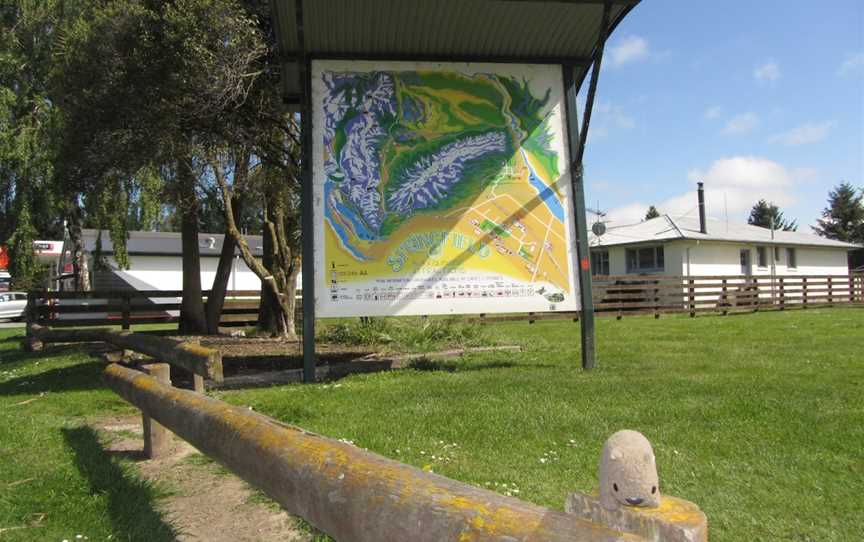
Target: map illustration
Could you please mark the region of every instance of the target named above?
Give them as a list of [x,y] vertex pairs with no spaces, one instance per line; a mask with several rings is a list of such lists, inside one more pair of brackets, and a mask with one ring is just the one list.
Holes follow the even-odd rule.
[[358,69],[357,63],[318,61],[314,68],[316,116],[316,219],[321,231],[316,232],[317,302],[321,316],[573,310],[575,306],[568,178],[561,176],[565,162],[559,68],[547,66],[521,66],[464,65],[407,66],[403,63],[376,63],[368,69]]

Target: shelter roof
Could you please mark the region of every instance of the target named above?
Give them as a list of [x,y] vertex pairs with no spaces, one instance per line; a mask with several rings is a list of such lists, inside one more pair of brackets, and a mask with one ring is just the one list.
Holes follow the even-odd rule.
[[691,240],[754,243],[773,245],[811,246],[852,250],[861,246],[830,239],[804,232],[780,231],[775,230],[772,235],[769,229],[747,224],[729,222],[710,218],[706,219],[706,234],[700,232],[699,219],[694,217],[672,217],[667,214],[635,224],[613,227],[609,227],[604,235],[599,237],[589,234],[591,248],[634,244],[664,242],[676,240]]
[[[603,22],[604,0],[306,0],[274,0],[277,27],[286,73],[286,93],[290,96],[300,95],[299,66],[303,52],[313,58],[354,58],[361,59],[511,62],[567,64],[577,65],[576,80],[580,85],[591,64]],[[610,6],[607,37],[640,0],[608,0]],[[298,19],[297,1],[301,3],[302,17]]]

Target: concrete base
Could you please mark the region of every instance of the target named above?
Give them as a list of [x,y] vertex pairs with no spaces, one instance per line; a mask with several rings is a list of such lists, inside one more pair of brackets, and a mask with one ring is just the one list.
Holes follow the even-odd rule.
[[572,493],[567,498],[564,511],[581,519],[590,521],[617,530],[637,535],[649,541],[678,542],[707,542],[708,538],[707,517],[694,503],[665,495],[661,499],[659,508],[620,507],[616,510],[610,511],[603,507],[597,495],[587,495],[580,493]]

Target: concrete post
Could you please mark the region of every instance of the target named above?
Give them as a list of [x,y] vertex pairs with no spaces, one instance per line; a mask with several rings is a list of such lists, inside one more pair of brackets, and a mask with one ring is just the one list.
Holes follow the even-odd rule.
[[[165,454],[170,446],[171,437],[169,431],[158,422],[154,420],[146,413],[142,410],[142,420],[144,440],[144,453],[147,458],[151,459],[155,459]],[[165,363],[156,363],[142,366],[142,371],[155,379],[159,382],[170,386],[170,365]]]

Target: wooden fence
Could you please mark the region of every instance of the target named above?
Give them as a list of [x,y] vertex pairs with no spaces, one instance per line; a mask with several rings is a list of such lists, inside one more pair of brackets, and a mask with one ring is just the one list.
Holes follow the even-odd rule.
[[[724,314],[759,310],[835,306],[864,306],[864,274],[839,276],[820,275],[780,276],[643,276],[627,275],[594,277],[593,290],[596,315],[621,317],[629,315],[688,313],[692,316],[702,313]],[[133,324],[158,323],[173,323],[178,322],[182,291],[112,291],[104,290],[88,292],[30,292],[28,300],[28,322],[52,327],[120,324],[126,330]],[[260,291],[228,291],[220,324],[224,326],[246,326],[257,324]],[[579,312],[553,312],[485,315],[474,316],[483,322],[525,320],[531,323],[540,320],[570,319],[578,320]],[[296,318],[301,319],[301,301],[298,297]]]
[[[175,323],[179,321],[182,291],[123,291],[101,290],[102,291],[76,292],[34,291],[28,293],[27,320],[31,323],[52,327],[121,325],[123,329],[130,329],[132,324]],[[256,290],[228,291],[219,325],[225,326],[243,326],[257,323],[260,292]],[[204,291],[205,301],[209,292]]]

